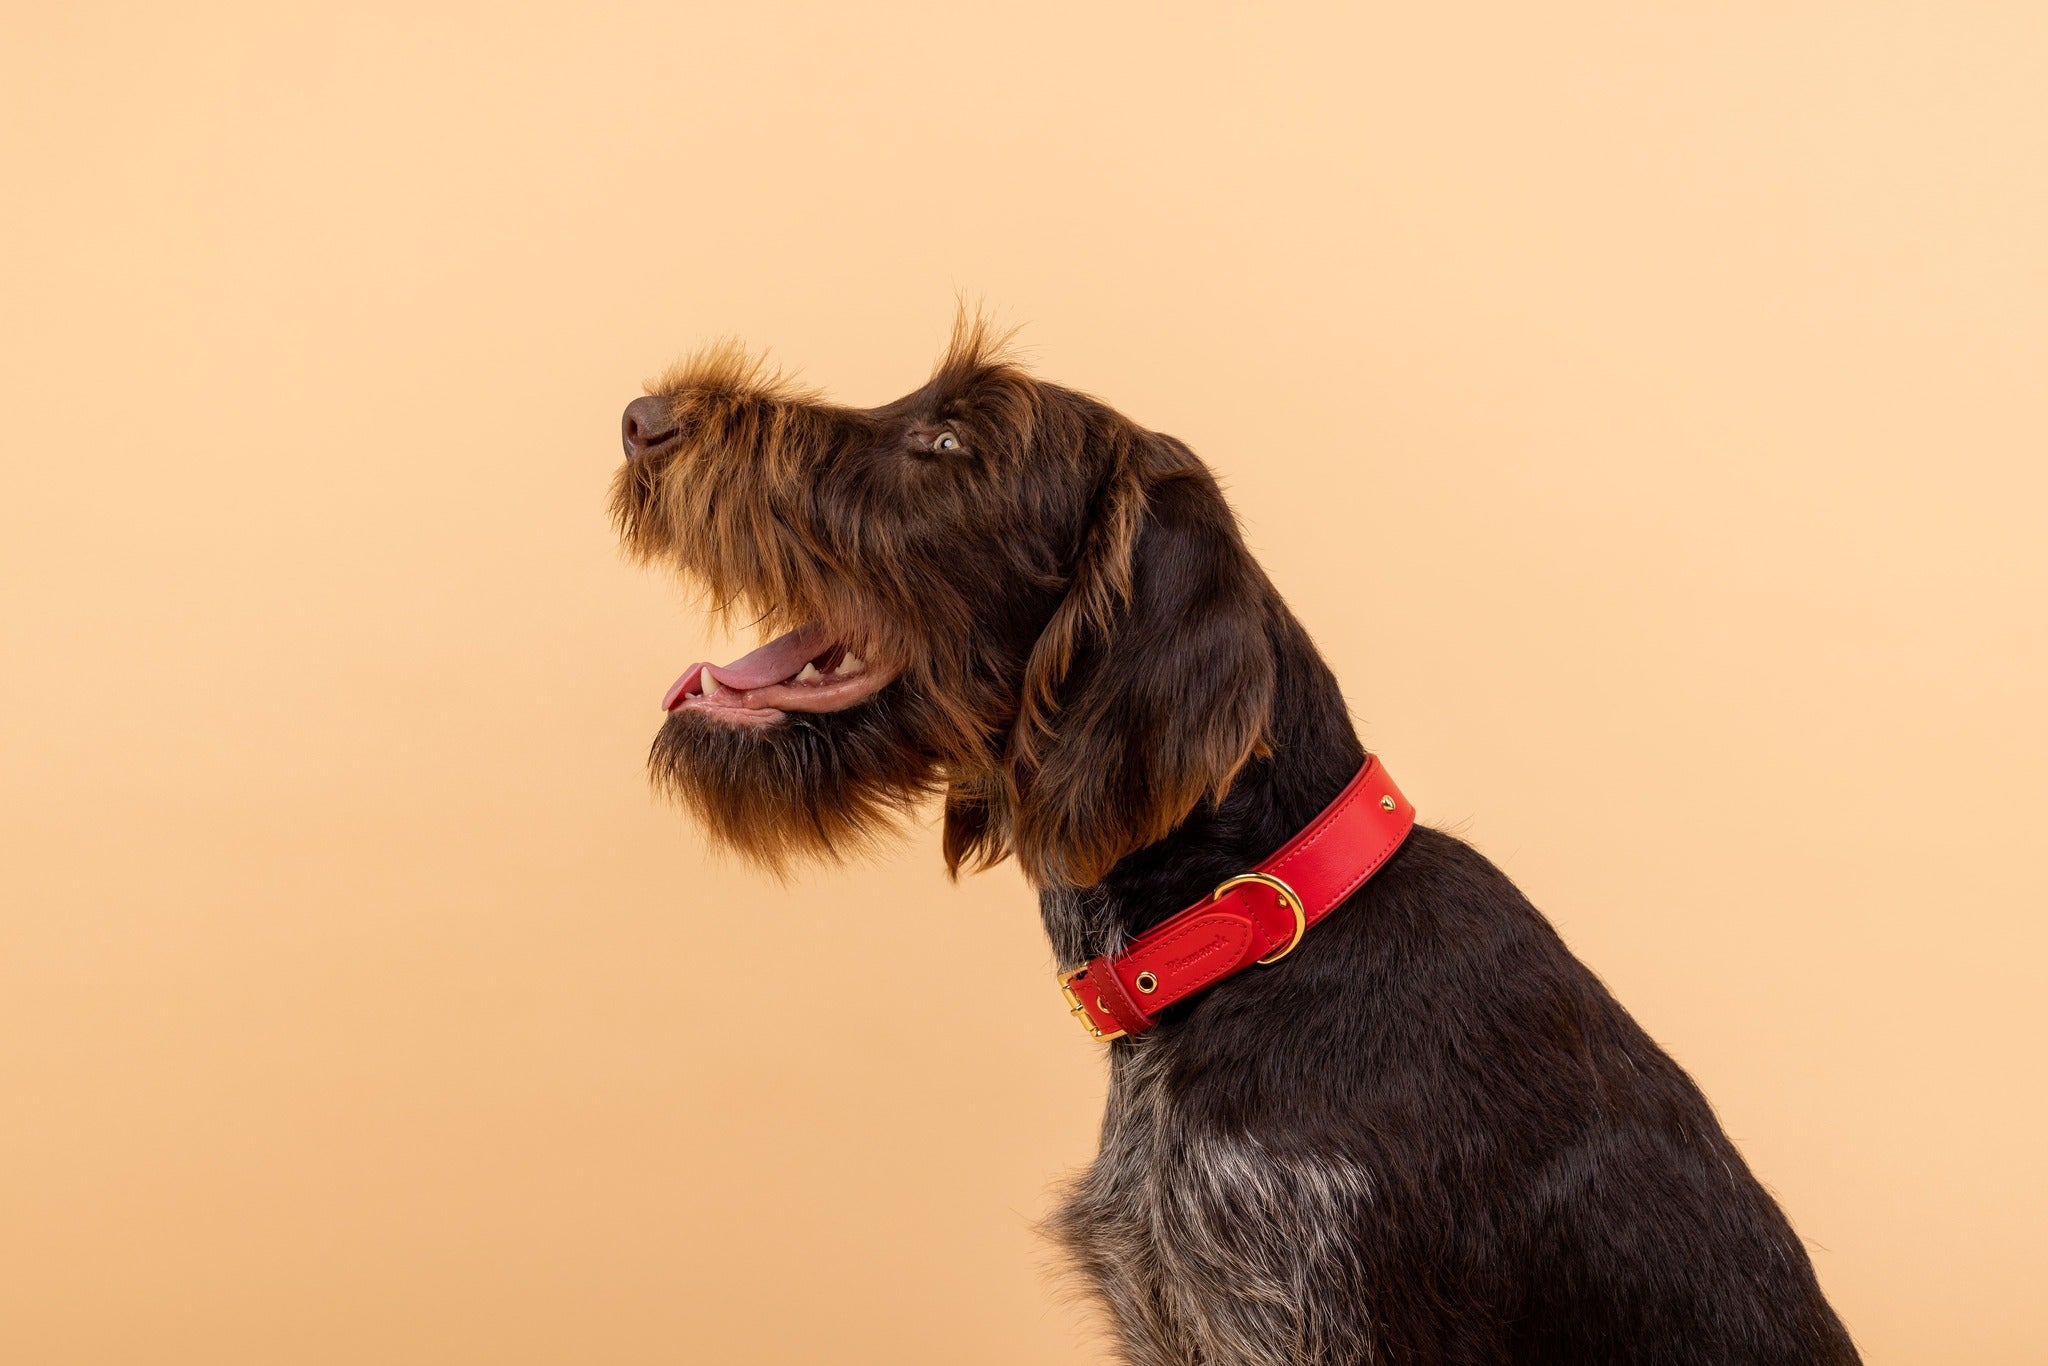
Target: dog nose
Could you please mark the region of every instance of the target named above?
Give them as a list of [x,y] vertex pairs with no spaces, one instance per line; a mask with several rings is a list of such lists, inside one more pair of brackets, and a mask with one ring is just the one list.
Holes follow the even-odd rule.
[[636,399],[626,407],[622,421],[622,436],[625,453],[629,459],[643,455],[661,446],[676,435],[678,429],[667,400],[659,397],[649,396]]

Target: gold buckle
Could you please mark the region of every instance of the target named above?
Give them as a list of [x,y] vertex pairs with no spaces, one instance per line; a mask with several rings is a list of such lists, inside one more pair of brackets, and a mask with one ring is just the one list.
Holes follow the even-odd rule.
[[1293,912],[1295,923],[1295,930],[1292,940],[1282,948],[1266,957],[1256,960],[1258,965],[1270,965],[1283,959],[1297,947],[1305,934],[1306,916],[1302,901],[1289,885],[1275,876],[1258,872],[1236,875],[1220,884],[1212,894],[1212,903],[1233,888],[1244,883],[1257,883],[1267,886],[1276,892]]
[[1127,1036],[1127,1031],[1104,1032],[1097,1025],[1071,984],[1088,969],[1085,963],[1079,967],[1058,975],[1059,985],[1070,1006],[1070,1013],[1081,1022],[1093,1039],[1105,1042]]

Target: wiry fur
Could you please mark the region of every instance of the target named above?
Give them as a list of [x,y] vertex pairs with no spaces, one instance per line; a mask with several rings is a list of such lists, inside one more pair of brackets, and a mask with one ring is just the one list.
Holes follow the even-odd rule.
[[[1043,922],[1063,967],[1109,952],[1275,850],[1343,788],[1364,758],[1334,678],[1248,552],[1213,480],[1188,449],[1079,394],[1029,378],[968,323],[927,385],[898,402],[863,411],[822,403],[729,346],[712,350],[660,382],[683,431],[673,449],[626,466],[614,502],[629,547],[701,580],[718,604],[786,627],[817,619],[903,673],[863,705],[742,731],[695,714],[672,714],[655,745],[655,775],[727,842],[765,861],[850,850],[931,793],[944,793],[949,866],[984,866],[1014,852],[1040,890]],[[1391,861],[1280,965],[1236,975],[1166,1013],[1154,1031],[1110,1045],[1111,1093],[1100,1155],[1049,1224],[1108,1312],[1125,1359],[1137,1366],[1305,1366],[1309,1363],[1849,1363],[1858,1359],[1790,1226],[1721,1131],[1704,1099],[1496,869],[1454,837],[1419,827]],[[959,458],[939,461],[912,438],[941,424],[965,438]]]
[[1340,1151],[1310,1152],[1270,1146],[1255,1133],[1206,1127],[1175,1101],[1170,1050],[1141,1037],[1112,1056],[1113,1083],[1098,1161],[1076,1183],[1052,1225],[1082,1273],[1101,1294],[1132,1366],[1181,1366],[1193,1362],[1291,1363],[1379,1360],[1369,1281],[1354,1230],[1374,1217],[1375,1182],[1370,1171]]

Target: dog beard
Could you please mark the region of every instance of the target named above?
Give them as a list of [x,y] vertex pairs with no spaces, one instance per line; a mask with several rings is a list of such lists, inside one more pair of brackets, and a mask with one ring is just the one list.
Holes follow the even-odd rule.
[[944,786],[940,760],[920,738],[932,734],[931,709],[914,683],[906,677],[844,712],[788,713],[781,721],[766,726],[735,726],[696,711],[672,711],[654,741],[648,764],[657,786],[700,820],[717,842],[780,872],[800,857],[821,855],[836,861],[862,852]]

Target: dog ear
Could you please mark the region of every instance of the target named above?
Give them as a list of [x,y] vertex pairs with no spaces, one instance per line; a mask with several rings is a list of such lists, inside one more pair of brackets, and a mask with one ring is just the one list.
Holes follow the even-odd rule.
[[1211,476],[1186,448],[1168,439],[1133,432],[1125,438],[1064,598],[1030,655],[1008,767],[1009,842],[1035,883],[1091,886],[1125,855],[1163,838],[1203,801],[1218,801],[1252,755],[1266,752],[1275,682],[1275,657],[1268,638],[1270,587],[1243,544],[1234,517]]

